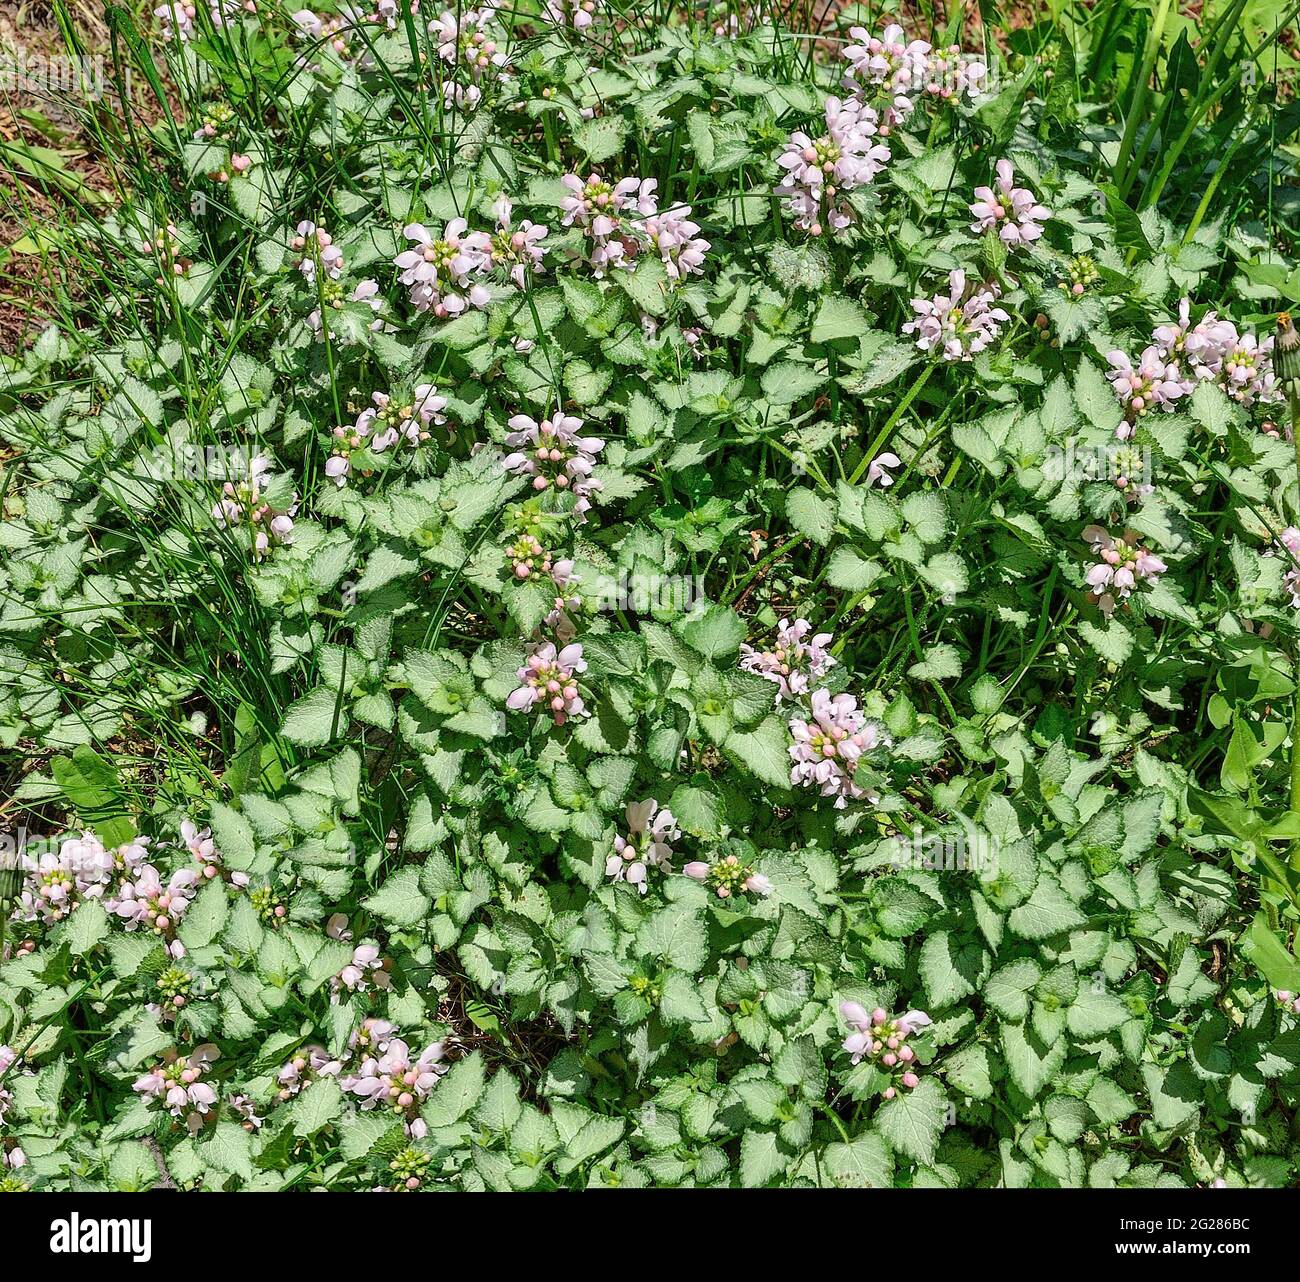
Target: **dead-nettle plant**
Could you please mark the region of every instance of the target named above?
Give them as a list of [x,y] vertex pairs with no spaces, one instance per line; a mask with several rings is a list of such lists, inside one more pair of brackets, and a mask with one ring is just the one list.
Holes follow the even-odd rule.
[[38,153],[0,142],[47,199],[12,212],[47,267],[52,318],[5,367],[0,633],[0,1187],[140,1189],[166,1179],[184,1189],[543,1189],[600,1186],[1294,1185],[1300,1083],[1300,762],[1295,733],[1300,572],[1296,332],[1269,309],[1300,298],[1300,272],[1272,231],[1294,168],[1292,83],[1270,68],[1278,37],[1243,0],[1188,19],[1109,0],[1014,35],[878,23],[792,33],[771,6],[553,3],[470,10],[393,1],[323,12],[217,1],[157,6],[147,33],[113,8],[111,53],[68,49],[113,90],[92,107],[72,84],[68,116],[121,180],[117,196],[90,195]]

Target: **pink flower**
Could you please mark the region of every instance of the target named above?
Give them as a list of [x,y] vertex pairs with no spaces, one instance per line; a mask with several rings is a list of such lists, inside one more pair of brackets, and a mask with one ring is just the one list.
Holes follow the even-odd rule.
[[955,43],[945,50],[932,52],[926,62],[923,75],[923,88],[926,99],[952,102],[964,97],[974,102],[986,88],[987,65],[975,55],[964,52]]
[[446,11],[437,19],[428,23],[428,32],[437,43],[439,59],[451,69],[444,82],[443,95],[445,103],[467,109],[475,108],[482,99],[481,82],[493,75],[501,73],[508,65],[507,55],[488,28],[493,12],[489,5],[480,10]]
[[1253,333],[1236,336],[1234,341],[1226,345],[1222,353],[1219,385],[1233,399],[1246,406],[1250,406],[1257,402],[1273,402],[1281,400],[1272,366],[1271,356],[1274,340],[1271,335],[1261,343]]
[[[906,1043],[912,1035],[931,1025],[932,1021],[924,1011],[912,1010],[892,1019],[884,1009],[878,1007],[869,1013],[859,1003],[847,1001],[840,1004],[840,1013],[851,1032],[843,1043],[843,1049],[848,1052],[854,1065],[868,1058],[884,1073],[897,1072],[902,1085],[909,1089],[915,1088],[920,1080],[910,1067],[916,1064],[915,1050]],[[891,1087],[884,1092],[886,1098],[892,1098],[895,1090]]]
[[968,298],[966,277],[963,270],[955,269],[949,273],[949,294],[937,294],[931,299],[915,298],[911,303],[916,318],[902,326],[903,332],[917,334],[916,346],[925,352],[939,351],[947,361],[967,361],[988,346],[1001,333],[1001,324],[1010,319],[1005,310],[993,305],[998,297],[997,286],[975,286]]
[[720,898],[725,900],[734,898],[744,891],[764,898],[772,893],[772,884],[765,875],[755,872],[752,866],[738,855],[732,853],[720,857],[711,863],[696,861],[688,862],[682,870],[684,875],[707,885]]
[[889,125],[901,123],[913,109],[913,99],[925,86],[931,46],[923,40],[906,41],[901,25],[889,24],[879,37],[873,37],[864,27],[851,27],[849,33],[852,43],[845,48],[844,55],[851,67],[846,83],[876,89],[890,104],[886,119]]
[[563,226],[577,226],[587,233],[589,243],[586,259],[599,279],[611,268],[632,268],[640,248],[648,241],[646,231],[635,216],[649,217],[658,211],[655,179],[624,178],[612,183],[597,173],[592,173],[585,180],[576,174],[565,174],[560,181],[568,193],[560,200]]
[[855,778],[862,755],[891,746],[891,741],[880,724],[866,720],[853,697],[847,694],[832,695],[824,688],[811,695],[811,719],[793,718],[788,725],[794,741],[790,748],[792,786],[818,787],[821,795],[835,798],[834,808],[843,808],[848,799],[877,799],[874,792],[859,785]]
[[446,224],[441,236],[434,236],[423,224],[409,224],[402,232],[415,246],[398,254],[394,261],[399,270],[399,282],[408,287],[410,301],[419,312],[432,311],[439,318],[453,317],[472,307],[485,307],[492,297],[486,287],[477,280],[490,266],[490,240],[485,232],[469,232],[465,218],[455,218]]
[[516,229],[511,223],[513,203],[502,194],[493,206],[497,222],[497,232],[491,239],[488,251],[491,267],[505,271],[516,286],[521,289],[525,288],[528,273],[542,271],[543,249],[540,242],[548,236],[548,228],[524,219]]
[[281,507],[273,507],[264,496],[273,481],[269,457],[259,454],[248,461],[247,466],[222,484],[221,496],[211,509],[211,515],[220,529],[246,530],[246,537],[251,539],[254,559],[261,560],[273,545],[287,545],[291,543],[299,497],[295,494]]
[[[370,278],[359,282],[350,293],[344,294],[343,287],[331,282],[326,284],[321,291],[324,301],[324,307],[334,311],[342,310],[346,303],[357,303],[367,305],[377,316],[368,326],[370,333],[389,332],[393,327],[387,325],[380,314],[384,307],[384,299],[380,296],[378,283]],[[325,312],[320,304],[308,313],[306,320],[314,339],[320,340],[324,333],[323,319]],[[350,340],[331,332],[332,341],[337,345],[343,345]]]
[[337,426],[333,432],[332,456],[326,463],[326,473],[342,488],[351,474],[355,454],[367,444],[371,453],[382,453],[403,443],[417,448],[431,437],[430,425],[444,425],[447,399],[439,395],[434,384],[420,384],[408,396],[392,397],[388,393],[376,392],[371,395],[372,405],[361,411],[353,424]]
[[153,14],[158,21],[163,39],[180,43],[187,43],[194,35],[194,21],[197,11],[194,3],[163,3],[152,10]]
[[544,0],[543,17],[553,24],[571,27],[576,32],[588,34],[600,10],[600,0]]
[[342,1071],[341,1061],[332,1058],[325,1049],[317,1045],[309,1045],[301,1048],[280,1069],[277,1074],[278,1098],[282,1103],[296,1095],[316,1077],[338,1077]]
[[318,263],[329,279],[337,281],[342,275],[344,267],[344,257],[341,250],[334,244],[331,235],[323,228],[310,221],[304,221],[297,224],[297,234],[291,239],[290,248],[302,252],[297,264],[297,268],[309,284],[315,284]]
[[63,839],[57,852],[46,852],[35,858],[24,856],[25,885],[20,893],[15,916],[24,921],[42,920],[50,925],[67,917],[83,899],[98,898],[111,908],[110,896],[113,883],[122,876],[132,876],[143,866],[148,855],[149,838],[137,838],[114,849],[106,849],[94,832],[88,831]]
[[199,877],[193,869],[182,869],[172,874],[165,886],[157,869],[152,864],[145,864],[131,880],[124,881],[114,895],[105,899],[105,906],[124,921],[129,931],[143,926],[160,935],[172,933],[196,893]]
[[1127,531],[1116,539],[1100,526],[1092,525],[1083,530],[1083,537],[1098,560],[1086,573],[1085,580],[1104,614],[1113,613],[1117,600],[1127,599],[1141,580],[1155,580],[1168,569],[1161,558],[1142,547],[1133,533]]
[[1014,172],[1010,161],[1003,159],[996,164],[996,191],[988,186],[977,187],[974,193],[977,200],[968,207],[976,220],[971,226],[972,231],[978,233],[996,227],[1001,240],[1009,245],[1024,244],[1042,237],[1042,228],[1039,224],[1051,216],[1050,210],[1036,203],[1033,194],[1026,189],[1013,187]]
[[783,619],[778,625],[778,635],[772,651],[756,651],[746,643],[740,646],[740,669],[762,676],[777,685],[777,703],[808,693],[810,679],[823,677],[837,662],[828,650],[833,637],[828,633],[815,634],[808,639],[812,626],[806,619],[797,619],[792,623]]
[[607,858],[605,872],[613,881],[624,881],[635,886],[643,896],[647,889],[647,869],[655,868],[665,873],[671,873],[672,848],[670,844],[681,837],[674,816],[666,809],[660,809],[657,800],[651,799],[638,803],[628,803],[625,811],[628,828],[628,837],[615,836],[614,852]]
[[390,979],[379,947],[374,944],[364,943],[354,948],[351,961],[331,980],[335,1001],[341,989],[364,992],[373,987],[383,989],[390,987]]
[[675,206],[669,210],[649,216],[642,225],[644,232],[660,256],[671,282],[680,282],[690,275],[702,273],[704,260],[711,243],[697,236],[701,228],[690,219],[691,210],[690,206]]
[[856,220],[856,212],[843,196],[871,182],[890,160],[890,149],[874,141],[878,131],[878,117],[874,111],[857,100],[830,97],[825,106],[826,132],[815,140],[803,131],[794,131],[776,163],[786,172],[774,192],[785,200],[786,209],[799,228],[817,236],[828,226],[832,233],[842,232]]
[[212,1086],[201,1080],[209,1065],[219,1054],[213,1045],[198,1047],[191,1056],[179,1056],[161,1063],[133,1083],[133,1090],[149,1099],[162,1101],[171,1115],[184,1119],[191,1133],[195,1133],[202,1127],[203,1119],[218,1099]]
[[503,467],[514,474],[532,476],[532,489],[540,493],[552,488],[561,492],[569,490],[579,499],[573,510],[580,517],[591,508],[590,495],[601,487],[592,474],[598,455],[605,445],[599,438],[578,436],[583,420],[557,412],[553,418],[539,422],[526,415],[515,415],[509,421],[510,432],[505,441],[514,451],[503,459]]
[[1151,345],[1144,349],[1138,367],[1134,368],[1127,354],[1118,350],[1108,353],[1107,360],[1111,367],[1107,374],[1117,395],[1128,411],[1127,422],[1116,431],[1124,440],[1132,435],[1132,423],[1156,406],[1167,412],[1172,411],[1174,401],[1191,392],[1193,385],[1182,373],[1177,363],[1165,359],[1158,347]]
[[418,1116],[419,1105],[426,1099],[448,1067],[443,1061],[445,1056],[444,1042],[429,1044],[413,1061],[407,1043],[399,1037],[391,1036],[383,1044],[364,1056],[358,1069],[340,1078],[340,1086],[361,1100],[361,1108],[368,1111],[381,1106],[388,1111],[403,1116],[408,1134],[419,1139],[427,1132],[427,1127]]
[[891,487],[894,481],[891,470],[902,466],[901,459],[891,452],[883,452],[874,459],[869,466],[865,483],[869,486],[877,483],[883,488]]
[[570,717],[588,715],[575,677],[588,667],[582,657],[583,647],[577,643],[568,645],[558,652],[554,644],[549,642],[539,646],[516,672],[521,684],[507,699],[507,707],[513,711],[531,711],[539,702],[550,712],[556,725],[563,725]]

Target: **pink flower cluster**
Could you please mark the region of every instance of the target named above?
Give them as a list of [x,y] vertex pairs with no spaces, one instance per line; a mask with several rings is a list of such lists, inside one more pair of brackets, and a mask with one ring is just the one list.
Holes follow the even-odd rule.
[[[0,1077],[7,1075],[11,1067],[17,1060],[17,1054],[8,1045],[0,1045]],[[3,1126],[5,1115],[12,1103],[12,1094],[0,1081],[0,1126]]]
[[148,1099],[161,1100],[171,1115],[184,1120],[191,1133],[197,1133],[210,1109],[217,1102],[217,1093],[210,1084],[202,1080],[210,1064],[217,1056],[216,1046],[199,1046],[190,1056],[175,1056],[168,1058],[133,1083],[133,1090]]
[[555,725],[563,725],[571,717],[588,715],[577,681],[577,676],[587,668],[581,643],[571,643],[558,651],[554,643],[546,642],[539,645],[516,673],[521,685],[508,696],[506,703],[510,711],[529,712],[540,703],[552,715]]
[[977,234],[995,228],[1002,242],[1011,246],[1026,244],[1041,238],[1043,231],[1041,224],[1051,216],[1051,211],[1037,202],[1031,191],[1014,186],[1014,170],[1009,160],[1001,159],[995,164],[996,188],[981,186],[974,189],[975,201],[968,206],[974,220],[970,229]]
[[759,873],[733,853],[723,856],[714,862],[694,861],[683,866],[683,874],[708,886],[720,899],[731,899],[743,891],[762,897],[770,896],[773,888],[769,879],[763,874]]
[[124,880],[115,895],[106,898],[105,906],[125,923],[127,931],[143,927],[162,937],[173,932],[196,895],[200,875],[192,869],[184,868],[174,872],[166,882],[153,864],[144,864],[131,880]]
[[414,246],[397,254],[394,262],[399,271],[399,282],[408,288],[409,300],[418,312],[431,311],[440,319],[457,316],[470,307],[483,308],[492,296],[480,279],[491,267],[491,243],[487,232],[469,232],[466,219],[459,217],[448,222],[440,235],[436,235],[422,224],[414,223],[405,226],[403,234]]
[[553,605],[544,622],[566,641],[571,639],[575,631],[568,614],[582,603],[574,588],[581,581],[574,571],[574,561],[570,558],[552,559],[552,555],[533,534],[524,533],[505,548],[514,577],[522,581],[541,573],[550,577],[556,593]]
[[1168,569],[1161,558],[1139,545],[1136,534],[1126,531],[1117,538],[1100,526],[1090,525],[1082,533],[1098,561],[1086,572],[1085,579],[1104,614],[1112,613],[1117,602],[1128,598],[1141,580],[1155,580]]
[[901,26],[890,23],[877,38],[862,27],[850,27],[851,44],[843,51],[850,68],[845,81],[847,86],[882,108],[885,126],[893,126],[907,120],[921,97],[949,103],[962,98],[975,99],[984,91],[988,68],[977,56],[965,53],[955,44],[936,52],[928,42],[920,40],[907,41]]
[[315,1079],[323,1077],[338,1077],[343,1069],[342,1061],[331,1057],[325,1049],[316,1045],[301,1047],[279,1070],[277,1076],[277,1101],[284,1102],[294,1097]]
[[570,27],[575,31],[588,34],[600,11],[600,0],[544,0],[543,16],[553,24]]
[[391,979],[385,965],[381,950],[377,944],[364,943],[354,947],[351,960],[331,980],[334,1001],[338,1000],[343,989],[353,992],[366,992],[372,989],[388,989],[391,985]]
[[[1277,549],[1286,555],[1288,567],[1284,574],[1283,581],[1284,591],[1288,594],[1292,608],[1300,609],[1300,530],[1295,527],[1287,527],[1280,534],[1277,541]],[[1270,555],[1271,551],[1266,551],[1264,555]]]
[[346,485],[353,468],[355,452],[367,444],[372,453],[379,454],[403,442],[415,449],[430,438],[429,424],[441,425],[445,423],[446,398],[438,395],[434,384],[422,384],[415,387],[410,398],[395,398],[386,393],[376,392],[371,395],[372,404],[360,412],[352,425],[340,425],[333,430],[332,452],[324,471],[340,487]]
[[891,471],[902,466],[902,461],[896,454],[886,451],[876,456],[869,465],[866,477],[866,483],[868,487],[877,484],[883,489],[891,487],[895,481]]
[[429,1095],[449,1066],[445,1062],[444,1042],[433,1042],[414,1058],[408,1045],[385,1020],[367,1020],[355,1044],[361,1055],[358,1066],[340,1074],[339,1083],[343,1090],[357,1097],[363,1110],[381,1108],[403,1118],[407,1134],[414,1138],[423,1138],[428,1128],[418,1114],[419,1106]]
[[809,636],[813,627],[805,618],[793,621],[783,620],[779,623],[775,644],[770,651],[758,651],[746,644],[740,646],[740,667],[744,670],[762,676],[778,686],[776,701],[792,700],[797,696],[807,694],[810,688],[810,679],[823,677],[837,662],[828,650],[833,637],[828,633],[820,633]]
[[834,807],[841,810],[849,799],[876,799],[876,793],[859,785],[855,778],[862,755],[891,746],[891,740],[879,723],[867,720],[852,696],[845,693],[832,696],[825,688],[812,693],[808,718],[797,716],[790,720],[789,727],[793,740],[789,753],[793,763],[790,775],[792,786],[818,787],[822,796],[835,797]]
[[[181,842],[199,864],[199,875],[202,880],[211,880],[223,874],[221,855],[209,828],[199,829],[191,820],[187,819],[180,824]],[[229,882],[240,889],[245,888],[251,883],[248,874],[232,870],[229,874]]]
[[636,887],[643,896],[648,890],[647,873],[652,868],[664,873],[672,873],[672,843],[680,839],[681,833],[671,812],[652,798],[645,801],[628,803],[625,811],[628,830],[626,837],[619,835],[615,837],[613,853],[607,858],[605,872],[615,882],[625,882]]
[[293,518],[298,506],[296,494],[285,510],[274,510],[263,495],[271,480],[271,463],[267,456],[258,454],[249,461],[246,475],[225,481],[222,487],[222,495],[210,511],[219,528],[232,530],[244,527],[251,531],[255,558],[261,560],[273,545],[287,545],[292,542]]
[[710,243],[697,236],[701,228],[691,220],[691,207],[678,205],[660,212],[655,179],[625,178],[612,182],[594,172],[585,179],[576,174],[565,174],[561,181],[567,192],[561,201],[563,226],[583,229],[588,239],[584,257],[598,279],[614,268],[632,269],[641,252],[657,252],[671,281],[678,282],[701,271]]
[[872,182],[890,160],[890,149],[875,140],[879,131],[878,113],[857,98],[843,100],[831,96],[824,107],[826,131],[815,139],[802,130],[793,132],[777,162],[785,172],[775,192],[783,201],[796,226],[817,237],[826,229],[839,234],[855,222],[855,210],[843,197]]
[[[342,4],[337,13],[319,14],[305,8],[289,15],[299,38],[317,44],[327,44],[342,62],[354,64],[359,70],[373,70],[375,63],[374,58],[364,41],[356,38],[355,34],[358,28],[369,22],[380,20],[380,13],[371,13],[350,4]],[[320,69],[304,56],[298,61],[314,70]],[[385,0],[380,0],[380,8],[385,7]]]
[[561,200],[564,227],[577,226],[587,234],[590,242],[587,252],[587,260],[599,278],[613,267],[632,267],[638,241],[636,216],[647,217],[657,212],[656,179],[624,178],[611,183],[595,172],[584,179],[576,174],[565,174],[561,181],[567,193]]
[[328,279],[336,281],[342,276],[345,264],[344,256],[340,248],[334,244],[330,233],[313,222],[304,220],[297,225],[296,234],[290,241],[291,249],[302,254],[295,265],[310,285],[315,283],[318,265]]
[[916,333],[916,347],[927,352],[939,352],[947,361],[967,361],[990,345],[1000,334],[1002,324],[1009,320],[1007,312],[996,304],[998,293],[997,285],[980,285],[968,290],[965,272],[956,268],[949,273],[949,292],[937,294],[930,299],[916,298],[910,301],[916,318],[902,326],[903,333]]
[[1190,299],[1181,299],[1177,321],[1156,327],[1135,368],[1127,354],[1119,350],[1108,353],[1108,377],[1126,410],[1126,420],[1116,431],[1121,438],[1131,437],[1135,421],[1156,406],[1167,412],[1174,408],[1174,401],[1191,393],[1199,381],[1212,381],[1242,406],[1272,403],[1282,400],[1272,363],[1273,337],[1260,341],[1254,333],[1241,333],[1231,321],[1220,319],[1212,310],[1193,326]]
[[525,289],[529,272],[536,273],[542,270],[544,251],[540,242],[548,236],[548,227],[524,219],[516,229],[512,222],[513,204],[507,196],[501,195],[494,204],[493,211],[497,221],[497,231],[491,238],[487,251],[491,266],[495,269],[504,271],[519,289]]
[[702,274],[705,257],[711,243],[699,236],[700,228],[690,217],[692,211],[689,206],[674,206],[668,210],[650,215],[642,225],[645,234],[660,257],[670,281],[679,283],[692,274]]
[[[857,1002],[846,1001],[840,1004],[840,1013],[851,1031],[842,1048],[849,1053],[853,1064],[857,1065],[864,1059],[870,1059],[881,1069],[899,1073],[898,1079],[905,1088],[914,1089],[920,1082],[914,1068],[916,1061],[915,1051],[906,1044],[908,1038],[920,1030],[931,1025],[932,1021],[924,1011],[912,1010],[892,1019],[882,1007],[869,1012]],[[885,1099],[892,1099],[897,1091],[892,1085],[883,1092]]]
[[439,59],[452,70],[444,84],[443,93],[445,105],[469,109],[477,107],[483,98],[482,82],[494,73],[500,74],[508,65],[507,55],[488,28],[493,16],[493,9],[486,5],[481,8],[456,12],[447,11],[428,24],[428,32],[437,43]]
[[57,852],[46,852],[35,858],[24,856],[26,883],[20,894],[14,915],[18,920],[56,923],[65,919],[83,899],[100,899],[108,908],[115,903],[114,887],[121,877],[134,877],[147,866],[149,840],[138,838],[115,849],[108,850],[93,832],[87,830],[79,836],[64,838]]
[[1274,995],[1276,999],[1283,1008],[1293,1014],[1300,1015],[1300,996],[1287,990],[1277,990]]
[[522,413],[511,417],[506,442],[513,450],[503,460],[503,467],[516,475],[532,477],[532,488],[539,493],[553,488],[559,492],[570,491],[577,497],[574,513],[580,518],[591,508],[590,495],[600,488],[600,482],[592,476],[597,457],[605,443],[598,438],[577,435],[583,424],[581,419],[558,412],[553,417],[539,422]]

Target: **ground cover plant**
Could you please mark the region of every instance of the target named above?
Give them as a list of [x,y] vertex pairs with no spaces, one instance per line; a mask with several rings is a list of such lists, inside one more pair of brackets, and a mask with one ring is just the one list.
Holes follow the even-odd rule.
[[[1298,303],[1294,5],[1055,4],[1038,11],[518,0],[495,9],[382,0],[374,7],[214,1],[105,10],[101,94],[66,94],[78,133],[102,165],[99,189],[60,181],[57,150],[5,146],[31,332],[4,363],[0,595],[0,896],[0,1189],[404,1190],[694,1186],[1288,1186],[1300,1162],[1300,752],[1296,752],[1300,488],[1292,426],[1300,343],[1283,309]],[[78,16],[55,3],[68,57],[92,53]]]

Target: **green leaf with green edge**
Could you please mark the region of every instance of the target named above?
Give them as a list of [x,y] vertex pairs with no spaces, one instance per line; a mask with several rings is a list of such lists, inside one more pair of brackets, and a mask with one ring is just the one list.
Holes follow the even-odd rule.
[[774,1131],[751,1129],[745,1131],[741,1140],[740,1163],[740,1181],[743,1188],[761,1188],[770,1185],[788,1166],[790,1158]]
[[206,1141],[199,1146],[201,1157],[208,1166],[220,1172],[235,1176],[245,1181],[251,1180],[255,1174],[252,1151],[252,1136],[237,1123],[230,1121],[218,1121]]
[[871,328],[870,318],[864,308],[857,302],[841,295],[832,295],[824,298],[812,326],[811,338],[814,343],[825,343],[837,340],[856,340],[867,330]]
[[836,511],[833,501],[808,488],[795,488],[786,495],[786,515],[792,526],[819,546],[826,546],[834,532]]
[[341,1116],[344,1108],[343,1093],[337,1081],[331,1077],[320,1077],[313,1081],[291,1102],[290,1111],[293,1133],[301,1137],[310,1137]]
[[923,1077],[915,1088],[898,1087],[894,1098],[881,1104],[875,1117],[875,1127],[886,1140],[895,1153],[924,1165],[930,1164],[934,1159],[939,1137],[944,1129],[947,1113],[947,1098],[937,1082],[932,1077]]
[[761,380],[762,393],[773,406],[787,406],[804,399],[825,386],[826,376],[818,373],[806,365],[791,361],[783,361],[766,369]]
[[363,907],[392,926],[409,927],[416,925],[428,915],[431,907],[430,899],[420,889],[420,872],[417,867],[409,866],[399,870],[388,878],[380,889],[363,900]]
[[87,899],[78,905],[67,920],[65,938],[73,956],[83,956],[87,954],[108,936],[110,928],[107,913],[97,899]]
[[670,284],[662,262],[656,257],[640,257],[633,272],[620,271],[613,274],[616,282],[627,294],[639,311],[654,317],[661,317],[667,315]]
[[1261,911],[1255,917],[1240,941],[1241,950],[1250,962],[1267,980],[1274,989],[1300,993],[1300,961],[1284,945],[1268,921],[1267,915]]
[[224,927],[228,916],[228,895],[225,882],[218,876],[206,882],[187,910],[178,930],[178,936],[188,950],[205,947],[217,939]]
[[340,708],[338,692],[323,686],[303,696],[288,708],[281,723],[281,733],[290,741],[304,747],[320,747],[329,742],[339,730],[346,727],[346,711]]
[[1029,901],[1011,911],[1008,921],[1011,930],[1024,938],[1035,940],[1074,929],[1084,924],[1086,918],[1064,890],[1060,881],[1050,872],[1042,871]]
[[846,1142],[837,1142],[829,1145],[824,1153],[823,1164],[830,1183],[839,1188],[891,1188],[893,1183],[894,1160],[892,1151],[881,1135],[868,1130]]
[[483,1095],[485,1083],[484,1067],[481,1055],[477,1051],[454,1063],[448,1072],[438,1083],[422,1107],[421,1116],[432,1131],[451,1126],[467,1117]]
[[622,115],[602,115],[581,122],[573,132],[573,141],[592,164],[600,164],[609,160],[621,152],[629,133],[631,123]]
[[690,975],[697,974],[707,954],[703,923],[699,911],[684,904],[670,904],[654,912],[638,929],[636,935],[636,947],[643,956],[662,959],[678,970]]
[[746,625],[733,610],[724,605],[710,604],[700,613],[691,615],[677,628],[683,640],[696,651],[709,659],[717,660],[736,654],[747,635]]
[[107,848],[113,849],[130,841],[136,834],[135,825],[129,814],[120,778],[112,763],[85,744],[75,748],[71,756],[55,756],[50,764],[52,774],[71,806],[94,831]]
[[776,788],[788,788],[790,781],[790,734],[786,724],[781,718],[771,714],[754,731],[737,731],[729,734],[724,746],[728,755],[742,767],[763,783]]

